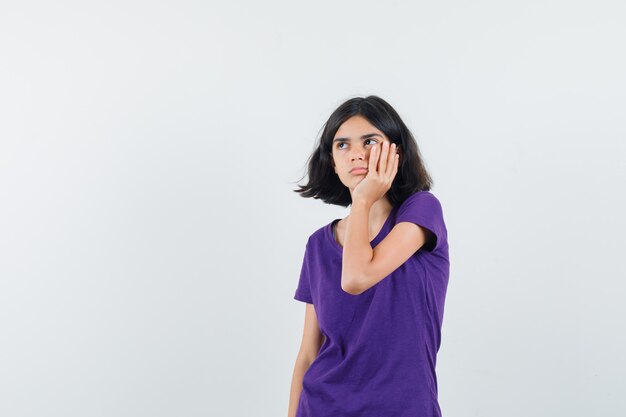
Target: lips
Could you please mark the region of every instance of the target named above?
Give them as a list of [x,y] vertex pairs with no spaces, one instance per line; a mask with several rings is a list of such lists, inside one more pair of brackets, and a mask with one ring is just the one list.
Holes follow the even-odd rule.
[[357,167],[350,170],[350,173],[355,174],[359,174],[366,173],[368,172],[367,168],[363,168]]

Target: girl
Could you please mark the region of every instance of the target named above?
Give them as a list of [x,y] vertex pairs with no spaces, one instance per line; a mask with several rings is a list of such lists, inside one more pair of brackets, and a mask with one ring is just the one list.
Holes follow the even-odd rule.
[[296,191],[304,197],[320,198],[324,202],[351,208],[349,215],[342,219],[336,219],[312,233],[307,240],[299,281],[293,298],[306,303],[303,337],[293,373],[288,417],[441,417],[435,368],[437,352],[440,346],[444,305],[449,273],[447,231],[440,202],[430,191],[432,181],[424,165],[414,138],[395,110],[384,100],[376,96],[351,98],[336,109],[326,123],[318,145],[310,158],[308,168],[309,183]]

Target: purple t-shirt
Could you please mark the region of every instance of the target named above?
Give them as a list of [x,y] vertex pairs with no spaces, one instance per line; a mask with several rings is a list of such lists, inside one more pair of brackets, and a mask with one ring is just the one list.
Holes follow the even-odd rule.
[[333,236],[332,227],[338,218],[312,233],[307,242],[299,280],[294,299],[314,304],[320,329],[326,338],[317,356],[303,376],[302,387],[296,417],[441,417],[435,368],[436,356],[440,345],[444,306],[449,274],[447,231],[440,202],[430,191],[421,191],[410,195],[402,204],[394,206],[379,233],[371,242],[372,248],[383,240],[397,222],[410,222],[423,226],[435,234],[437,243],[424,245],[402,265],[375,285],[359,295],[351,295],[341,289],[341,266],[343,250]]

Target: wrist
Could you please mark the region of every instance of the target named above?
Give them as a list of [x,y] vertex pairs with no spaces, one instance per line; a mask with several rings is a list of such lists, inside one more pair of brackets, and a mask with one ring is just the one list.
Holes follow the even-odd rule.
[[373,204],[373,203],[363,198],[357,198],[352,201],[351,207],[352,205],[352,208],[365,209],[370,209]]

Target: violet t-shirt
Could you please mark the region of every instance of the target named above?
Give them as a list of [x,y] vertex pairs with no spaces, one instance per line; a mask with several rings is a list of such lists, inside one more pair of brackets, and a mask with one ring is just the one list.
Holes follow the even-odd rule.
[[375,285],[359,295],[349,294],[341,289],[341,266],[343,250],[333,236],[332,225],[341,219],[336,219],[311,234],[307,242],[299,280],[294,299],[314,304],[320,328],[325,338],[318,355],[304,374],[296,417],[441,417],[435,368],[436,357],[440,344],[444,305],[449,275],[449,265],[447,231],[440,202],[430,191],[421,191],[412,194],[401,204],[393,208],[379,233],[370,243],[375,248],[398,222],[411,222],[429,229],[436,237],[436,243],[426,243],[402,265]]

